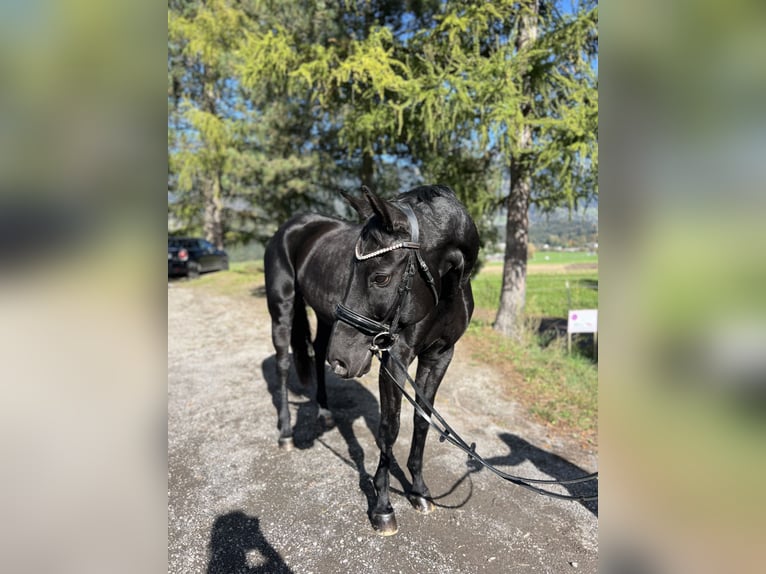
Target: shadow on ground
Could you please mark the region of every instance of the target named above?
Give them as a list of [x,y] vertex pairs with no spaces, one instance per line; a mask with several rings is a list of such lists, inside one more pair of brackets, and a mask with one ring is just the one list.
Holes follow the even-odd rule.
[[[365,452],[354,430],[354,422],[362,417],[374,443],[380,421],[380,409],[377,397],[356,379],[340,379],[326,365],[325,370],[328,405],[333,415],[335,426],[347,445],[347,453],[340,452],[322,437],[328,430],[319,422],[316,398],[316,384],[305,386],[301,384],[292,364],[288,380],[288,390],[297,400],[291,400],[291,405],[297,406],[297,414],[293,426],[294,446],[298,449],[311,449],[317,444],[327,449],[345,464],[357,471],[359,478],[358,487],[366,495],[369,518],[376,503],[376,494],[372,475],[365,468]],[[433,497],[435,505],[444,508],[459,508],[466,504],[473,494],[469,470],[444,492]],[[276,355],[271,355],[262,364],[262,371],[274,408],[274,423],[277,427],[280,396],[279,382],[276,369]],[[404,496],[411,491],[412,484],[395,457],[391,462],[390,473],[402,486],[399,490],[391,484],[390,493]],[[454,504],[440,503],[439,499],[450,497],[466,479],[469,484],[469,491],[462,501]],[[372,461],[373,472],[378,461]]]
[[[361,417],[372,436],[376,435],[380,420],[378,399],[356,379],[340,379],[326,367],[325,371],[328,405],[332,412],[336,428],[347,444],[347,453],[340,452],[323,439],[323,434],[329,430],[320,423],[316,395],[316,383],[305,387],[300,382],[292,365],[288,380],[288,388],[291,394],[301,400],[291,400],[291,405],[297,406],[297,414],[293,426],[293,436],[294,444],[297,449],[311,449],[317,443],[331,452],[345,464],[357,471],[359,478],[359,488],[367,497],[369,515],[375,503],[375,493],[372,477],[367,471],[365,465],[365,453],[353,428],[354,422]],[[274,408],[274,424],[277,425],[280,400],[280,390],[276,367],[276,355],[271,355],[262,363],[262,371]],[[397,478],[409,485],[400,469]]]
[[[568,480],[577,479],[590,473],[559,456],[539,448],[519,437],[510,433],[499,433],[499,437],[508,447],[510,452],[506,455],[484,459],[490,464],[497,467],[516,466],[526,461],[530,462],[540,471],[556,480]],[[598,485],[597,480],[592,480],[587,482],[563,485],[558,488],[564,488],[571,496],[590,496],[597,495]],[[578,503],[598,517],[598,500],[593,501],[582,501]],[[476,473],[484,468],[472,461]],[[551,491],[559,492],[559,489],[551,488]],[[538,485],[544,488],[548,485]]]
[[210,559],[206,574],[293,574],[290,569],[279,554],[264,537],[257,517],[249,516],[241,511],[233,511],[216,518],[212,528],[210,547]]

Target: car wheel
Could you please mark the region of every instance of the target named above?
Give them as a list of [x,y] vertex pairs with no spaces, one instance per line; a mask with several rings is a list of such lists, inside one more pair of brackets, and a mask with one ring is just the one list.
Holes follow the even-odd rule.
[[200,273],[200,265],[196,263],[190,263],[187,268],[187,279],[195,279],[199,277]]

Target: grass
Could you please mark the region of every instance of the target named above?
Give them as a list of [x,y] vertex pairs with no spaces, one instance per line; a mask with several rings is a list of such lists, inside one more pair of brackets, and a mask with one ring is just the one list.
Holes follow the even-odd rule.
[[191,287],[211,290],[221,294],[232,296],[243,295],[251,295],[254,290],[262,286],[264,282],[263,262],[258,260],[249,260],[251,261],[230,262],[230,269],[226,272],[207,273],[188,283]]
[[[573,252],[561,251],[536,251],[534,255],[528,260],[528,264],[532,266],[545,265],[580,264],[584,263],[593,264],[598,264],[598,253],[582,251]],[[503,265],[502,261],[492,261],[486,263],[485,268],[492,269],[501,270]]]
[[[502,274],[488,264],[472,281],[476,306],[473,320],[463,341],[467,345],[474,360],[492,365],[505,374],[508,381],[507,392],[524,406],[534,418],[564,434],[576,437],[585,445],[595,447],[597,438],[598,402],[598,367],[588,355],[579,351],[576,345],[572,354],[567,352],[565,338],[546,338],[538,333],[541,318],[557,318],[564,324],[569,309],[586,308],[598,308],[598,271],[580,271],[555,273],[537,272],[531,266],[527,276],[526,329],[518,341],[511,340],[497,333],[492,329],[501,290]],[[587,351],[592,354],[591,338],[589,334],[580,339]],[[567,256],[584,255],[576,253],[561,253]]]
[[[598,272],[581,272],[554,274],[537,274],[531,271],[527,275],[527,287],[526,310],[528,315],[548,317],[567,317],[567,309],[590,309],[598,307]],[[502,280],[501,274],[484,269],[472,281],[476,308],[496,311],[500,295]]]
[[590,263],[598,263],[598,254],[593,252],[585,252],[547,251],[537,251],[531,259],[527,262],[532,265],[543,264],[555,264]]

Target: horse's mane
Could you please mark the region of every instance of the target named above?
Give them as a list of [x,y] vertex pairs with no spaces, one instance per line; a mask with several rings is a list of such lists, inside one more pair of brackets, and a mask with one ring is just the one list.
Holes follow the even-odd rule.
[[409,199],[416,203],[424,202],[428,203],[432,202],[435,198],[447,196],[455,197],[454,191],[448,186],[438,184],[440,185],[421,185],[401,194],[397,199],[405,200]]

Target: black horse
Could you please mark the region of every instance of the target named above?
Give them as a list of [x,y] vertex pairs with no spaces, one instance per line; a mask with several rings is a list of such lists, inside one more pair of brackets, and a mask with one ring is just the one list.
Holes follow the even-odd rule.
[[[392,449],[400,429],[401,392],[389,375],[403,381],[404,374],[388,353],[394,354],[405,366],[418,359],[416,382],[432,403],[453,356],[454,346],[468,326],[474,304],[469,278],[477,260],[479,241],[477,230],[467,211],[448,186],[421,186],[400,195],[395,201],[385,201],[363,186],[363,199],[342,194],[365,223],[355,224],[318,214],[298,215],[282,225],[268,244],[265,255],[266,289],[281,390],[279,414],[280,446],[289,449],[293,445],[287,390],[290,346],[299,378],[308,385],[315,371],[319,416],[327,426],[334,424],[327,402],[324,365],[327,360],[336,374],[344,378],[355,378],[369,372],[374,352],[379,354],[385,368],[379,374],[381,420],[377,436],[380,458],[374,480],[377,498],[370,517],[373,527],[383,535],[395,534],[398,528],[389,497],[389,469],[393,459]],[[429,424],[416,414],[408,466],[414,480],[407,499],[419,512],[429,513],[434,507],[422,475],[423,452]],[[306,305],[316,311],[317,333],[312,345]]]

